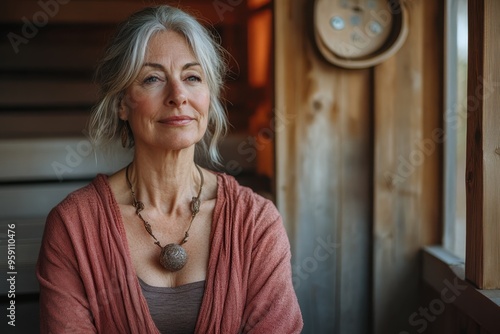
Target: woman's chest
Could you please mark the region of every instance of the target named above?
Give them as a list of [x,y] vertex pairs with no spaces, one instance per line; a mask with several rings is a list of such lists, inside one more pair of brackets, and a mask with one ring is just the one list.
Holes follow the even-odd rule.
[[[173,287],[206,279],[207,269],[210,251],[210,236],[212,220],[213,207],[210,202],[205,204],[189,227],[189,222],[181,219],[167,220],[157,216],[150,216],[144,215],[144,221],[138,217],[128,206],[120,207],[124,224],[131,260],[138,277],[148,284],[154,286]],[[180,245],[186,254],[186,263],[179,271],[170,271],[163,267],[160,260],[162,248],[170,244]],[[186,242],[182,243],[187,231],[189,236]]]

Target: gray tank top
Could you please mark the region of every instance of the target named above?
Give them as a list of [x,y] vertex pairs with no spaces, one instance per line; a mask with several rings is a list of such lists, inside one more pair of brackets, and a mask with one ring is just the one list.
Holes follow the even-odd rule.
[[205,281],[194,282],[176,287],[160,287],[150,286],[139,278],[139,282],[144,296],[146,300],[154,323],[162,334],[190,334],[194,333],[195,328],[204,292]]

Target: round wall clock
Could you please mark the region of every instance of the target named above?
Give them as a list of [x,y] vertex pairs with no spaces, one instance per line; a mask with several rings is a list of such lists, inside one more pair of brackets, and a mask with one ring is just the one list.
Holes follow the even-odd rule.
[[379,64],[397,52],[403,44],[408,34],[408,11],[403,1],[393,0],[316,0],[314,11],[315,38],[319,50],[326,59],[337,66],[353,69],[370,67]]

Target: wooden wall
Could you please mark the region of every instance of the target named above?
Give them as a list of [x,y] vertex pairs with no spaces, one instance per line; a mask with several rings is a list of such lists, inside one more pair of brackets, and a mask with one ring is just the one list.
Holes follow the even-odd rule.
[[[423,245],[441,243],[442,156],[443,72],[443,30],[444,8],[443,1],[407,1],[410,13],[410,29],[407,41],[399,52],[384,63],[373,68],[361,70],[345,70],[329,64],[316,51],[312,29],[312,1],[279,1],[275,1],[276,77],[277,152],[277,186],[278,206],[282,213],[290,235],[293,249],[294,278],[305,321],[305,333],[388,334],[409,330],[408,317],[419,307],[420,281],[419,251]],[[328,257],[318,251],[327,239],[334,244]]]
[[275,1],[276,102],[277,134],[277,189],[278,207],[283,215],[290,236],[294,254],[293,263],[293,276],[305,323],[304,333],[369,333],[371,327],[370,320],[371,298],[370,289],[372,205],[373,135],[373,70],[350,71],[334,67],[320,57],[312,42],[312,1]]
[[408,317],[419,307],[420,271],[419,252],[423,245],[440,244],[442,233],[442,144],[444,140],[443,125],[443,50],[444,8],[443,1],[419,1],[410,3],[410,31],[404,47],[391,59],[375,68],[375,115],[374,218],[373,241],[374,266],[373,305],[375,333],[390,333],[409,329]]

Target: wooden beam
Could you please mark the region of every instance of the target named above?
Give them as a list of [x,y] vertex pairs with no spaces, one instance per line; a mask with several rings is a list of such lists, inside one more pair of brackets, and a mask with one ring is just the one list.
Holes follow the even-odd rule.
[[497,40],[500,33],[500,23],[498,19],[500,12],[500,2],[495,0],[469,1],[469,40],[468,85],[467,154],[466,179],[467,201],[467,230],[466,261],[466,277],[478,287],[486,289],[500,289],[500,244],[498,240],[500,233],[500,138],[499,134],[500,122],[500,114],[499,110],[500,102],[500,67],[498,61],[500,54],[500,45]]
[[420,146],[426,157],[422,167],[423,171],[422,190],[423,197],[421,222],[422,244],[429,245],[442,244],[444,227],[443,196],[444,190],[443,179],[444,151],[443,142],[444,138],[437,134],[445,133],[443,115],[445,111],[444,104],[444,32],[445,0],[435,1],[425,1],[424,9],[425,15],[423,20],[425,27],[423,31],[423,52],[422,59],[423,63],[422,76],[424,85],[422,89],[422,106],[423,110],[422,129],[423,140]]
[[398,333],[411,330],[408,318],[419,306],[420,270],[419,251],[423,245],[439,243],[441,239],[442,188],[441,184],[442,152],[443,79],[442,58],[444,8],[442,1],[416,1],[410,3],[410,26],[407,41],[397,54],[374,69],[375,126],[374,206],[373,251],[374,255],[373,292],[374,334]]
[[[370,251],[372,188],[372,73],[370,69],[352,71],[341,69],[330,64],[321,57],[314,44],[312,29],[312,0],[274,1],[275,7],[276,143],[277,204],[289,233],[293,254],[293,273],[294,283],[304,317],[304,333],[340,333],[361,334],[370,333],[370,286],[371,268]],[[329,245],[327,254],[323,252],[325,245]]]

